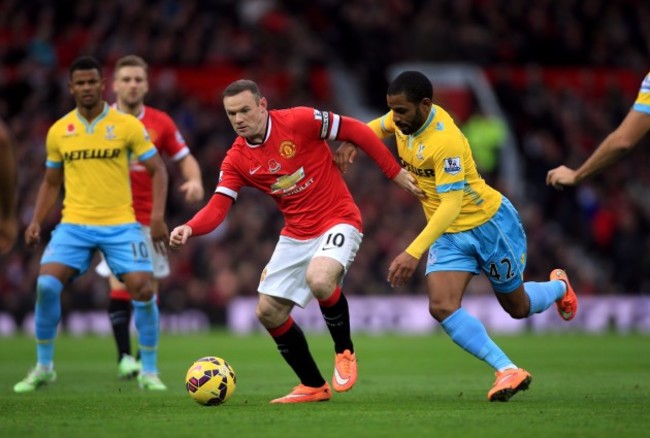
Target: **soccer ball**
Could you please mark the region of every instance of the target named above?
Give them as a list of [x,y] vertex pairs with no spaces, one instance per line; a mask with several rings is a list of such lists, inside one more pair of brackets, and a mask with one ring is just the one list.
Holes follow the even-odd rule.
[[234,370],[224,359],[213,356],[200,358],[192,364],[186,375],[186,388],[191,398],[200,404],[208,406],[220,405],[228,400],[234,392],[236,387],[236,376]]

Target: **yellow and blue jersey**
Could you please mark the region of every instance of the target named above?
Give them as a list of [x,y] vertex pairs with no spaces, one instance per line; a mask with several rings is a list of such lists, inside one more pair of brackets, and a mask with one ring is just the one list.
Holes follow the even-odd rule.
[[420,129],[411,135],[404,135],[394,124],[392,111],[368,124],[379,137],[384,138],[395,134],[400,164],[414,175],[420,188],[425,192],[426,198],[421,201],[427,221],[431,218],[441,203],[440,194],[452,191],[463,190],[461,212],[444,232],[453,233],[469,230],[486,222],[496,213],[501,204],[502,196],[498,191],[487,185],[478,172],[468,142],[449,114],[441,107],[433,105],[426,121]]
[[644,113],[650,115],[650,72],[645,77],[642,83],[636,100],[633,106],[633,110]]
[[46,166],[52,168],[63,168],[65,195],[63,203],[62,223],[68,223],[90,225],[114,225],[135,222],[129,174],[129,161],[132,155],[143,161],[156,154],[156,150],[141,122],[133,116],[118,111],[105,104],[103,112],[90,123],[75,109],[61,118],[49,129],[46,142],[47,156]]

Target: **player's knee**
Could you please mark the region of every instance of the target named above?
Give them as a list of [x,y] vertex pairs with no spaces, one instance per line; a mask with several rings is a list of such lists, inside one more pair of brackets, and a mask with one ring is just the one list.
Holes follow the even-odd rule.
[[258,303],[256,310],[256,315],[260,323],[265,327],[274,327],[274,323],[277,318],[277,312],[272,308],[268,306],[264,306],[262,303]]
[[430,301],[429,306],[429,312],[433,318],[440,322],[444,320],[452,314],[457,310],[458,310],[459,306],[451,303],[446,303]]
[[521,304],[511,305],[503,308],[513,319],[523,319],[529,317],[529,306],[522,303]]
[[291,308],[290,306],[286,306],[273,305],[267,301],[261,300],[256,309],[256,315],[260,323],[267,328],[273,328],[278,326],[285,322],[289,315]]
[[146,278],[138,279],[131,282],[128,286],[128,290],[130,294],[132,299],[136,301],[150,301],[153,296],[153,287],[150,279]]
[[307,278],[307,283],[314,297],[319,300],[323,300],[329,298],[333,291],[336,287],[336,283],[334,279],[324,275],[312,275]]

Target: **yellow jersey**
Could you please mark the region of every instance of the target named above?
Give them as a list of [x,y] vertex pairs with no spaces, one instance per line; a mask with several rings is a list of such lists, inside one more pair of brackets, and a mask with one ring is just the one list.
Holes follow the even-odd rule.
[[103,112],[90,123],[75,109],[56,121],[48,131],[46,143],[47,156],[46,167],[63,168],[65,193],[63,203],[62,222],[87,225],[115,225],[135,222],[129,174],[129,161],[133,155],[143,161],[158,153],[141,122],[131,115],[119,112],[105,103]]
[[636,100],[633,106],[633,110],[644,113],[650,115],[650,72],[645,77],[642,83]]
[[[454,191],[463,191],[460,213],[443,232],[452,233],[469,230],[485,223],[495,214],[501,205],[502,195],[498,191],[487,185],[478,172],[467,140],[448,113],[441,106],[433,105],[426,121],[418,131],[410,135],[403,134],[394,124],[392,111],[372,121],[368,124],[378,137],[385,138],[395,134],[400,164],[415,177],[420,188],[424,191],[426,198],[421,201],[428,222],[441,204],[441,194]],[[413,243],[423,249],[423,242],[418,242],[419,238]],[[434,242],[425,242],[428,246]]]

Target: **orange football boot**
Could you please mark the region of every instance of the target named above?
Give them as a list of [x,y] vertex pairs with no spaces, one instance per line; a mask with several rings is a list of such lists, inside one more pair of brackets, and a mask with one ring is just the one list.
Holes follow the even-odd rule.
[[575,317],[578,307],[578,301],[577,296],[572,287],[565,271],[561,269],[554,269],[550,274],[550,280],[558,280],[563,281],[566,285],[566,291],[563,297],[556,301],[557,310],[562,319],[569,321]]
[[292,392],[282,397],[273,400],[269,403],[278,404],[298,403],[313,402],[326,401],[330,400],[332,393],[329,385],[326,381],[322,387],[310,387],[300,384],[293,388]]
[[525,370],[520,368],[515,369],[507,369],[501,372],[495,372],[496,379],[492,387],[487,396],[489,401],[500,401],[504,402],[508,400],[519,391],[527,390],[532,380],[532,375]]
[[335,366],[332,381],[333,389],[338,392],[344,392],[350,390],[355,384],[357,380],[357,362],[356,355],[349,350],[346,349],[343,353],[336,354],[335,359]]

